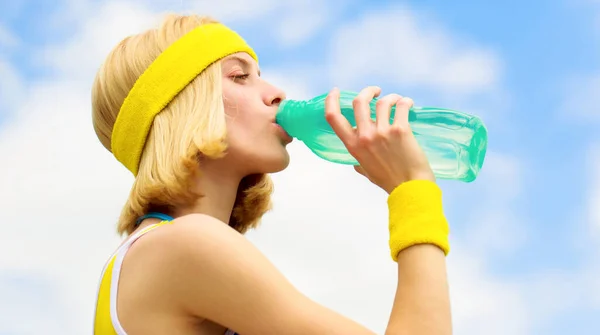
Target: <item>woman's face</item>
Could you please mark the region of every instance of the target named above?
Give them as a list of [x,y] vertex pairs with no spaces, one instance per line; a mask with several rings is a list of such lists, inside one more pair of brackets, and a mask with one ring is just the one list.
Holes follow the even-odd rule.
[[292,140],[274,120],[280,103],[285,97],[285,92],[273,86],[261,78],[257,62],[248,53],[237,53],[223,59],[222,64],[224,108],[227,120],[228,144],[227,159],[232,161],[241,172],[249,174],[278,172],[286,168],[289,163],[289,156],[285,146]]

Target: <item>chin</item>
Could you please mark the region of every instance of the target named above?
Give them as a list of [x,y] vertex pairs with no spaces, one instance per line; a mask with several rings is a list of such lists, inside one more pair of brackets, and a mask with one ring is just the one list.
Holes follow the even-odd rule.
[[246,145],[242,148],[234,147],[229,152],[226,157],[227,164],[231,164],[237,167],[239,172],[245,175],[256,174],[261,174],[276,173],[285,170],[288,166],[290,162],[290,157],[286,147],[278,143],[271,143],[267,145],[258,145],[250,146]]
[[290,158],[289,154],[285,148],[281,147],[276,150],[271,150],[255,155],[254,154],[252,158],[248,157],[248,162],[253,162],[254,167],[252,170],[256,171],[256,173],[276,173],[284,170],[288,167],[290,162]]
[[276,157],[270,157],[269,159],[265,159],[263,167],[266,169],[263,173],[275,173],[280,172],[286,169],[289,165],[290,161],[290,157],[287,151],[284,149],[284,153]]

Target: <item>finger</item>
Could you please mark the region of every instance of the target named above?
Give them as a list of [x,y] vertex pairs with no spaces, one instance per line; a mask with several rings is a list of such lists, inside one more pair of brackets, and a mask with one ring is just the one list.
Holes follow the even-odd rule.
[[378,96],[381,92],[381,88],[373,86],[371,86],[362,90],[356,97],[353,101],[353,106],[357,128],[359,133],[363,132],[363,133],[373,128],[374,124],[371,118],[371,114],[370,103],[374,97]]
[[396,128],[409,129],[408,118],[410,109],[413,105],[413,101],[409,98],[403,97],[396,104],[395,115],[393,125]]
[[379,130],[385,130],[389,128],[390,124],[390,114],[392,106],[396,104],[402,97],[396,94],[390,94],[381,99],[377,101],[376,108],[376,125]]
[[352,127],[348,121],[341,113],[339,98],[340,98],[340,93],[338,89],[334,88],[328,95],[325,102],[325,117],[328,122],[336,134],[345,144],[353,137],[354,131]]

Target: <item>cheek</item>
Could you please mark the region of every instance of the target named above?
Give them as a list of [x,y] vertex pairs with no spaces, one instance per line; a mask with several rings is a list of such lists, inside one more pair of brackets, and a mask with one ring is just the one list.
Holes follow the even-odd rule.
[[248,97],[242,89],[234,84],[228,82],[224,82],[223,87],[223,103],[225,112],[227,116],[233,117],[237,117],[240,112],[248,103]]
[[260,113],[261,107],[257,98],[253,96],[252,92],[247,92],[236,87],[224,87],[223,101],[227,122],[227,127],[229,143],[231,149],[246,151],[252,151],[253,148],[264,150],[265,141],[268,141],[270,132],[272,132],[267,121],[268,117]]
[[252,128],[257,121],[252,112],[252,104],[250,100],[239,95],[237,96],[232,96],[228,98],[224,98],[224,109],[229,127],[236,132],[243,130],[246,128]]
[[236,104],[231,101],[225,102],[225,111],[227,122],[227,126],[228,132],[232,138],[235,138],[241,140],[256,140],[251,137],[255,137],[266,131],[265,126],[265,116],[262,117],[254,112],[250,101],[238,100]]
[[265,131],[260,129],[256,119],[254,121],[244,110],[240,109],[230,115],[227,116],[227,126],[228,140],[229,144],[232,149],[247,151],[251,146],[256,144],[260,139],[261,133]]

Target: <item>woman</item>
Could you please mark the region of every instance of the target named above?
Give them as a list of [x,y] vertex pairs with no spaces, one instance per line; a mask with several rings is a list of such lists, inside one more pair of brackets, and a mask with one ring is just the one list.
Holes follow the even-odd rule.
[[[265,334],[309,335],[314,334],[373,334],[363,326],[313,302],[294,288],[255,247],[242,236],[244,232],[256,226],[261,217],[270,207],[271,181],[267,174],[284,170],[290,161],[285,146],[293,140],[274,122],[278,105],[285,97],[283,92],[261,79],[255,53],[235,32],[207,17],[167,16],[160,28],[124,39],[110,54],[98,72],[92,91],[94,128],[101,142],[136,178],[119,220],[118,231],[129,236],[110,259],[103,272],[96,309],[95,334],[240,334],[244,335]],[[380,88],[368,87],[353,101],[358,124],[354,130],[340,112],[338,91],[333,89],[327,100],[326,119],[361,165],[355,169],[389,194],[391,256],[398,263],[399,277],[396,297],[387,330],[387,334],[451,334],[450,311],[444,258],[448,251],[448,227],[442,211],[440,190],[436,186],[433,174],[407,123],[411,100],[395,95],[384,96],[377,105],[377,122],[369,119],[369,101],[380,93]],[[395,124],[388,123],[392,105],[398,109]]]

